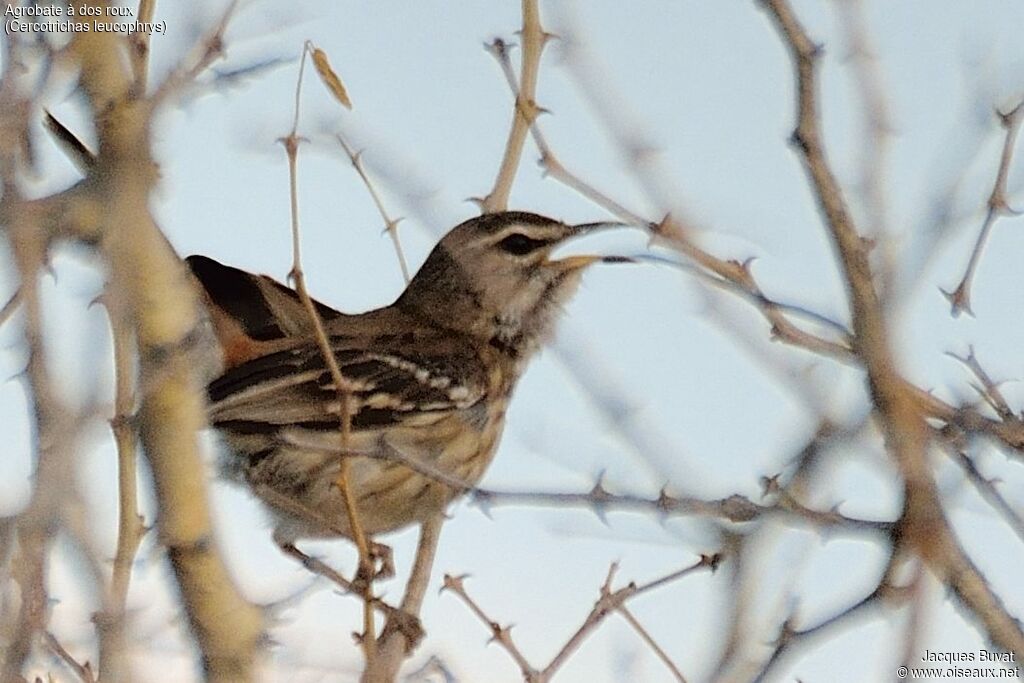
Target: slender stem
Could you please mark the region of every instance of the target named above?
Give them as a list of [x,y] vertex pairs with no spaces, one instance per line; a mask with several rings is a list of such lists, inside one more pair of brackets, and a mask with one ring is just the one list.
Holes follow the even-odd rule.
[[135,424],[134,351],[133,335],[125,315],[124,303],[113,288],[108,287],[105,297],[111,322],[115,371],[115,414],[110,423],[116,446],[118,469],[118,534],[109,592],[109,614],[103,615],[101,630],[100,683],[122,680],[124,668],[126,607],[134,560],[144,532],[143,520],[138,511],[137,474],[137,436]]
[[522,85],[517,94],[513,110],[513,121],[497,176],[491,191],[482,201],[482,209],[487,213],[506,210],[513,183],[520,164],[524,144],[531,124],[538,114],[535,100],[540,60],[546,37],[541,26],[537,0],[522,0],[523,25],[520,35],[522,40],[521,77]]
[[952,314],[957,315],[963,312],[973,315],[971,308],[971,287],[977,267],[992,229],[998,218],[1011,212],[1007,199],[1007,181],[1017,137],[1024,117],[1024,100],[1022,100],[1008,112],[999,114],[999,118],[1004,129],[1004,136],[1000,159],[994,184],[987,203],[987,210],[976,242],[972,250],[964,273],[957,287],[951,292],[944,292],[951,305]]
[[306,58],[313,46],[308,41],[304,47],[296,89],[293,128],[283,141],[288,159],[291,226],[293,249],[293,263],[290,275],[295,284],[295,288],[313,324],[316,341],[334,382],[339,400],[339,433],[340,439],[339,472],[335,480],[345,508],[351,533],[359,554],[359,575],[364,578],[360,584],[364,604],[361,642],[368,666],[374,660],[376,653],[375,621],[373,607],[374,600],[372,584],[373,566],[369,541],[362,526],[349,478],[349,448],[351,428],[351,386],[344,377],[332,350],[321,318],[307,290],[301,264],[299,209],[297,190],[297,158],[300,139],[297,134],[300,107],[302,76]]
[[352,164],[368,191],[378,211],[385,223],[385,229],[392,241],[404,280],[407,285],[411,280],[410,273],[402,247],[399,239],[397,227],[401,219],[394,219],[390,217],[379,194],[368,176],[362,163],[362,153],[354,151],[339,133],[337,139],[349,158]]

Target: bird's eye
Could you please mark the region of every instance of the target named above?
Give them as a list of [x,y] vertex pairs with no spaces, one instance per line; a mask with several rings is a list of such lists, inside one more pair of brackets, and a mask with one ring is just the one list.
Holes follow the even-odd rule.
[[508,253],[516,255],[524,255],[549,244],[547,240],[535,239],[520,233],[513,233],[499,242],[498,246]]

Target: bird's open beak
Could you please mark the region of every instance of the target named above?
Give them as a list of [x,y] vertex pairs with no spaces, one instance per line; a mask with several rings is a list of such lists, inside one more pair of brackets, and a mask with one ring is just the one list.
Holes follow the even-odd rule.
[[554,263],[567,270],[574,270],[586,267],[596,262],[603,260],[604,257],[591,255],[577,255],[555,260]]
[[[619,256],[584,255],[574,255],[550,261],[568,270],[574,270],[581,269],[598,262],[613,263],[633,263],[633,258]],[[575,225],[571,226],[572,230],[570,241],[579,236],[588,235],[600,230],[617,228],[630,227],[628,224],[615,221],[602,221]]]

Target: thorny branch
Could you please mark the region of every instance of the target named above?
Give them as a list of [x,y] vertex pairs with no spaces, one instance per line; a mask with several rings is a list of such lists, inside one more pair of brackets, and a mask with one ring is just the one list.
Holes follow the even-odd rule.
[[874,240],[879,251],[879,273],[880,289],[884,299],[895,280],[896,252],[892,245],[889,230],[886,165],[893,129],[889,104],[886,96],[879,59],[868,33],[865,6],[863,0],[841,0],[835,3],[841,25],[845,28],[847,55],[866,118],[866,129],[863,142],[857,184],[865,212],[866,236]]
[[[487,616],[486,612],[471,598],[465,588],[465,576],[445,575],[442,590],[454,593],[491,631],[492,639],[504,648],[519,667],[526,683],[548,683],[588,636],[612,613],[617,611],[633,598],[704,569],[716,570],[724,557],[720,553],[701,556],[696,563],[644,584],[631,582],[619,589],[612,589],[612,584],[617,568],[616,564],[611,565],[606,579],[600,590],[599,598],[582,623],[543,669],[535,668],[515,644],[511,636],[511,627],[503,627],[496,621]],[[673,671],[678,674],[678,669],[672,664]]]
[[770,655],[756,674],[751,677],[753,683],[765,683],[772,680],[771,675],[786,661],[799,655],[829,633],[846,626],[851,622],[864,617],[873,609],[892,606],[904,603],[909,597],[908,588],[888,586],[884,580],[871,593],[853,604],[813,625],[800,628],[796,626],[796,617],[792,616],[786,619],[781,626]]
[[535,99],[541,54],[548,37],[541,25],[537,0],[522,0],[523,26],[520,35],[522,42],[521,79],[522,87],[514,89],[515,103],[512,116],[513,120],[502,161],[492,189],[481,202],[483,212],[488,213],[507,209],[512,186],[519,167],[523,148],[528,131],[538,114]]
[[[61,520],[66,491],[72,486],[71,469],[68,464],[74,441],[73,412],[63,404],[52,380],[44,345],[39,290],[40,268],[45,254],[45,242],[30,222],[23,218],[8,227],[21,282],[20,289],[25,315],[24,336],[29,355],[25,378],[29,382],[36,423],[38,446],[34,487],[28,505],[16,518],[17,547],[13,575],[20,590],[20,606],[12,632],[13,638],[7,644],[0,673],[3,680],[17,680],[39,634],[45,629],[49,614],[49,599],[46,587],[46,564],[49,548]],[[19,201],[18,193],[5,177],[3,203],[10,204]],[[4,169],[13,167],[3,162]]]
[[[987,417],[972,407],[956,407],[935,398],[931,394],[906,383],[892,369],[892,358],[887,355],[885,330],[881,323],[876,330],[873,321],[885,322],[875,296],[874,302],[870,289],[875,286],[868,264],[867,250],[858,235],[849,216],[843,216],[842,198],[834,178],[829,176],[820,140],[814,139],[817,114],[813,106],[814,64],[818,56],[818,49],[810,44],[786,3],[765,0],[793,49],[799,77],[801,107],[800,122],[794,140],[803,155],[842,258],[851,292],[854,315],[853,332],[842,326],[826,325],[833,334],[822,336],[808,332],[793,324],[791,315],[799,316],[801,311],[766,296],[754,278],[749,263],[720,259],[707,253],[697,246],[683,224],[669,216],[660,221],[651,221],[643,218],[610,199],[565,169],[550,151],[536,122],[537,107],[533,99],[536,82],[535,73],[532,87],[528,83],[527,51],[533,53],[535,71],[546,35],[540,31],[541,42],[535,50],[525,49],[522,70],[524,77],[523,93],[518,86],[506,54],[502,65],[516,98],[516,112],[513,116],[513,126],[506,149],[506,157],[515,156],[509,173],[504,161],[493,189],[486,202],[500,202],[499,186],[505,187],[505,205],[519,163],[518,159],[526,132],[531,132],[541,151],[541,162],[547,173],[623,218],[650,227],[655,235],[697,264],[695,272],[707,283],[738,295],[752,303],[772,326],[772,336],[785,342],[846,362],[862,363],[867,368],[875,397],[880,393],[887,397],[881,416],[885,422],[892,442],[908,434],[913,437],[905,448],[892,447],[908,479],[908,506],[898,527],[892,523],[848,518],[833,511],[826,513],[805,508],[787,490],[775,491],[777,502],[767,505],[759,505],[739,496],[716,501],[704,501],[670,496],[663,491],[656,500],[610,494],[599,481],[593,490],[584,494],[522,494],[477,490],[472,493],[482,506],[522,501],[531,504],[586,505],[601,513],[611,509],[633,509],[660,512],[664,514],[701,514],[737,521],[744,521],[771,514],[826,527],[873,530],[885,533],[898,531],[902,543],[909,547],[917,546],[923,531],[939,526],[941,547],[934,551],[933,565],[945,570],[959,597],[974,610],[994,610],[995,614],[985,614],[983,618],[991,629],[1003,628],[1004,640],[1018,638],[1019,632],[1006,624],[998,604],[993,607],[992,597],[984,581],[956,545],[948,526],[943,530],[944,520],[927,519],[911,510],[911,482],[908,474],[921,474],[929,437],[945,446],[951,446],[966,433],[984,433],[1017,450],[1024,449],[1024,424],[1014,414],[1008,403],[971,354],[965,361],[980,383],[979,392],[996,414],[996,419]],[[1019,129],[1021,104],[1002,118],[1007,131],[997,180],[989,201],[989,210],[960,287],[950,296],[956,311],[958,305],[956,298],[961,297],[960,309],[970,311],[969,286],[978,260],[989,231],[998,217],[1008,212],[1005,195],[1006,177],[1016,133]],[[793,651],[795,645],[811,640],[814,636],[848,620],[851,615],[861,613],[865,607],[882,602],[883,583],[877,591],[839,615],[815,626],[799,630],[795,629],[791,620],[786,621],[776,652],[767,667],[774,666],[777,659]],[[983,495],[1010,521],[1021,522],[1016,515],[1007,513],[1008,506],[990,481],[984,479],[966,453],[959,451],[954,456]],[[296,126],[285,143],[288,150],[293,190],[293,214],[296,244],[294,272],[298,288],[301,277],[297,244],[297,209],[294,198],[295,174],[295,156],[299,142],[296,131],[298,111],[296,109]],[[406,601],[416,604],[415,612],[422,597],[422,588],[409,588],[401,610],[384,606],[383,602],[369,593],[375,607],[387,615],[399,618],[404,612]],[[182,73],[192,78],[215,58],[221,49],[220,44],[211,42],[204,50],[194,68]],[[394,229],[396,222],[387,218],[371,186],[370,191],[381,212],[396,247],[406,280],[408,275]],[[135,79],[133,87],[145,91],[146,83],[145,68],[139,69],[135,53],[131,53],[131,64]],[[0,313],[0,322],[11,314],[23,298],[20,289]],[[923,425],[922,417],[935,417],[946,423],[941,432]],[[431,548],[424,573],[419,566],[414,572],[425,586],[430,572]],[[607,598],[621,591],[611,591],[612,571],[602,590],[602,599]],[[502,629],[474,609],[494,630],[499,641]],[[116,433],[122,416],[129,413],[118,408],[113,426]],[[805,105],[810,111],[811,129],[803,127]],[[521,654],[518,658],[510,652],[525,673],[529,665]],[[351,160],[364,179],[356,155],[346,148]],[[527,22],[527,6],[531,5],[536,12],[536,3],[524,2],[524,36]],[[142,0],[139,10],[152,12],[153,3]],[[504,44],[497,40],[493,46],[496,54],[505,52]],[[678,678],[683,678],[668,659],[662,658]],[[867,280],[867,289],[862,288],[855,279]],[[388,633],[388,625],[378,641],[383,643]],[[620,605],[617,610],[626,618],[629,613]],[[834,202],[833,191],[838,197],[839,207],[838,214]],[[658,649],[651,639],[644,638],[657,653]],[[938,503],[927,495],[918,494],[920,498]],[[344,425],[341,452],[345,451]],[[1016,118],[1012,125],[1007,120],[1011,115]],[[117,582],[117,561],[115,561],[115,586]],[[338,574],[339,586],[346,580]],[[148,50],[148,41],[141,49],[143,53]],[[344,383],[336,382],[340,392]],[[535,28],[541,30],[538,17]],[[426,527],[423,536],[429,540]],[[432,541],[436,548],[436,532]],[[120,540],[117,555],[121,556]],[[642,627],[637,631],[644,637]],[[517,135],[520,141],[513,143]],[[877,315],[872,311],[879,308]]]
[[410,283],[411,277],[404,253],[398,235],[398,225],[401,220],[400,218],[394,219],[390,217],[384,206],[380,196],[368,176],[362,163],[362,152],[355,152],[340,134],[336,137],[371,196],[373,201],[385,224],[385,231],[392,241],[403,278],[406,284]]
[[135,556],[145,531],[144,521],[138,510],[137,477],[137,442],[134,382],[135,373],[133,337],[129,320],[126,314],[126,303],[114,288],[109,287],[104,297],[111,325],[115,371],[114,415],[109,424],[116,444],[118,470],[118,534],[109,590],[111,613],[96,616],[101,635],[100,682],[120,681],[125,667],[125,626],[127,599]]
[[[16,253],[32,246],[41,265],[54,237],[68,237],[99,247],[110,268],[114,288],[125,294],[123,317],[132,327],[123,336],[115,330],[115,345],[132,335],[138,338],[141,406],[138,424],[154,476],[160,510],[161,539],[166,546],[209,680],[246,680],[251,670],[260,621],[233,589],[210,537],[209,518],[194,434],[202,419],[198,391],[192,380],[194,364],[186,361],[194,319],[193,301],[178,280],[180,265],[148,213],[147,203],[154,167],[148,153],[148,129],[155,103],[130,78],[122,58],[125,39],[109,34],[75,34],[65,56],[81,67],[79,84],[96,125],[100,151],[93,162],[80,165],[87,178],[66,191],[28,202],[20,202],[11,180],[20,160],[4,159],[3,218]],[[39,432],[41,449],[33,496],[68,496],[70,485],[50,478],[49,471],[57,463],[46,451],[67,446],[66,436],[48,433],[66,422],[46,417],[48,408],[37,414],[52,423]],[[106,597],[99,623],[104,680],[120,680],[120,642],[111,632],[123,626],[123,598]],[[28,329],[35,329],[38,307],[36,268],[22,270],[21,291]],[[126,591],[135,541],[124,537],[118,551],[111,592],[121,595]],[[122,514],[135,515],[131,452],[121,448]],[[42,576],[33,557],[44,539],[28,532],[21,541],[26,578],[32,581]],[[18,678],[26,650],[17,646],[7,652],[5,677]],[[82,535],[79,520],[61,519],[52,513],[48,522],[51,534],[62,520],[72,535]],[[30,374],[32,391],[37,401],[51,395],[47,380]],[[131,397],[122,390],[117,401],[121,419],[131,411]],[[35,589],[25,593],[24,605],[41,618]],[[25,644],[40,632],[40,621],[18,632]],[[119,360],[119,382],[129,382],[136,369]],[[27,124],[4,113],[4,128]],[[4,58],[5,84],[11,63],[9,51]],[[61,463],[64,478],[76,471],[67,463]],[[16,230],[19,225],[32,228],[31,237]],[[91,9],[102,11],[104,3],[92,3]],[[151,1],[140,9],[152,12]],[[73,414],[63,409],[64,421]]]
[[376,657],[376,641],[372,579],[374,572],[369,540],[363,530],[348,474],[350,461],[348,457],[352,416],[351,404],[353,388],[343,375],[329,343],[322,320],[307,290],[301,264],[301,247],[299,221],[297,162],[300,139],[297,133],[300,109],[302,78],[307,56],[312,49],[308,42],[304,47],[296,87],[293,125],[289,135],[282,139],[288,157],[289,187],[293,264],[289,275],[295,284],[295,289],[313,324],[315,339],[331,375],[339,399],[339,472],[335,482],[343,501],[352,535],[359,554],[359,575],[363,577],[361,583],[364,606],[363,630],[360,640],[369,667]]
[[904,505],[895,553],[907,548],[917,554],[942,581],[946,582],[985,628],[993,643],[1024,658],[1024,635],[1017,620],[1010,615],[958,543],[944,515],[927,458],[929,434],[916,401],[897,372],[887,333],[887,321],[874,283],[865,242],[858,233],[839,186],[827,163],[819,127],[816,72],[820,54],[786,0],[766,0],[762,1],[791,54],[797,78],[797,126],[792,138],[811,180],[827,228],[833,241],[849,292],[856,351],[863,361],[875,406],[886,434],[888,447],[904,478]]
[[[851,348],[852,333],[825,316],[780,302],[764,294],[751,269],[752,259],[743,261],[722,259],[707,252],[694,243],[688,232],[669,214],[659,221],[652,221],[625,207],[566,168],[557,158],[545,138],[538,122],[534,119],[530,131],[541,153],[540,163],[546,174],[579,193],[623,220],[632,224],[649,226],[658,241],[692,260],[696,267],[689,270],[704,283],[740,297],[755,307],[769,325],[773,340],[846,363],[858,365],[862,362]],[[1024,457],[1024,420],[1018,417],[989,418],[969,408],[952,405],[929,392],[907,382],[906,389],[921,412],[971,433],[983,434],[1007,446],[1020,457]],[[497,40],[488,47],[499,63],[513,92],[517,92],[518,88],[504,41]],[[791,313],[838,332],[839,341],[815,334],[795,325],[786,313]]]
[[89,661],[83,664],[77,661],[74,657],[52,633],[48,631],[44,633],[44,639],[48,648],[56,654],[76,675],[82,683],[96,683],[97,680],[93,672]]
[[951,305],[951,311],[954,316],[964,312],[973,315],[971,307],[971,287],[977,266],[992,228],[999,217],[1014,213],[1007,200],[1007,181],[1017,137],[1024,117],[1024,98],[1018,104],[1005,113],[997,111],[997,115],[1004,130],[1004,138],[997,172],[994,184],[987,202],[987,210],[976,242],[972,250],[964,273],[957,287],[951,292],[943,291]]
[[[772,337],[782,342],[845,361],[853,360],[853,354],[849,346],[849,332],[842,326],[824,316],[776,301],[765,295],[751,271],[752,259],[742,261],[721,259],[700,248],[678,222],[670,214],[657,221],[652,221],[623,206],[566,168],[558,159],[549,145],[534,114],[530,119],[530,132],[540,152],[540,164],[545,173],[630,224],[647,227],[658,243],[664,244],[688,259],[699,267],[691,271],[707,284],[737,294],[759,309],[771,326]],[[488,50],[497,60],[518,103],[524,101],[508,56],[507,44],[499,39],[489,45]],[[839,342],[809,333],[795,325],[786,313],[797,313],[838,332]]]
[[611,511],[632,511],[653,514],[661,517],[682,515],[724,520],[735,523],[744,523],[770,516],[776,516],[793,523],[803,523],[824,529],[889,533],[895,528],[892,522],[870,520],[845,516],[834,510],[825,512],[808,508],[800,503],[784,490],[773,491],[778,501],[769,505],[758,504],[739,494],[718,500],[706,500],[689,497],[675,497],[662,490],[657,498],[610,493],[599,481],[590,491],[577,493],[518,492],[477,489],[472,492],[472,501],[486,512],[492,507],[503,505],[521,505],[547,507],[581,507],[590,509],[602,517]]
[[[402,663],[413,651],[424,635],[417,618],[430,577],[444,516],[438,515],[422,523],[418,548],[400,608],[391,608],[373,594],[374,567],[369,542],[358,519],[358,511],[348,478],[348,444],[351,427],[351,386],[344,378],[329,345],[321,320],[305,288],[300,259],[297,189],[297,152],[300,139],[297,134],[302,75],[306,55],[312,53],[319,74],[338,99],[347,106],[348,100],[340,81],[327,64],[326,55],[307,42],[296,88],[293,130],[283,141],[288,152],[293,244],[293,266],[291,274],[297,290],[313,321],[317,339],[338,391],[341,416],[341,436],[338,453],[341,469],[336,483],[343,497],[353,538],[359,551],[360,567],[356,581],[349,582],[323,563],[304,555],[292,546],[283,549],[298,559],[310,570],[327,577],[350,592],[362,593],[364,604],[363,632],[357,636],[365,654],[365,666],[360,679],[366,683],[384,683],[394,680]],[[383,219],[394,245],[404,278],[408,282],[410,278],[397,233],[398,220],[391,219],[362,165],[359,153],[354,152],[339,134],[337,138],[369,192]],[[377,636],[374,609],[384,611],[386,618],[382,632]]]

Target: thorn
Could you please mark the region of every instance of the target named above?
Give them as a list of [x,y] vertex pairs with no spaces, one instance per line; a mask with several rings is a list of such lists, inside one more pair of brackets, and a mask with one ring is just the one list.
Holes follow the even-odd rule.
[[444,574],[442,585],[439,591],[439,595],[447,590],[452,590],[458,593],[464,593],[464,580],[470,577],[470,574],[462,574],[457,576],[453,576],[449,574]]
[[951,315],[958,317],[963,313],[967,313],[971,318],[975,317],[974,313],[971,307],[969,289],[966,285],[966,282],[962,282],[952,293],[940,288],[940,291],[951,305]]
[[1013,119],[1018,109],[1022,106],[1019,103],[1017,106],[1007,111],[1001,111],[997,106],[994,110],[994,113],[1000,124],[1003,128],[1008,129],[1013,122]]
[[667,212],[664,216],[658,223],[652,223],[648,224],[648,229],[657,236],[670,236],[673,231],[674,233],[675,224],[671,212]]
[[611,496],[608,491],[604,488],[603,483],[605,473],[603,469],[599,474],[597,482],[587,495],[592,499],[594,513],[605,526],[610,526],[606,515],[605,504]]
[[796,127],[789,137],[789,144],[792,146],[797,148],[806,153],[808,147],[807,141],[798,127]]
[[485,205],[487,198],[484,198],[472,196],[464,199],[463,201],[475,203],[481,210]]
[[556,33],[550,32],[545,30],[541,32],[542,40],[542,45],[546,45],[550,41],[555,40],[559,41],[563,40],[562,36]]
[[782,488],[779,482],[781,474],[779,473],[771,476],[763,477],[759,480],[762,486],[762,497],[780,492]]
[[662,516],[666,516],[676,505],[676,499],[667,493],[667,484],[661,488],[655,504]]
[[401,217],[387,221],[385,226],[380,235],[385,235],[390,234],[397,230],[398,225],[404,218]]
[[493,520],[492,511],[493,507],[491,503],[491,495],[489,492],[479,489],[475,489],[470,495],[471,503],[480,509],[483,514],[489,519]]
[[701,554],[700,557],[701,564],[710,568],[712,572],[718,571],[717,570],[724,558],[723,552],[716,552],[711,554]]

